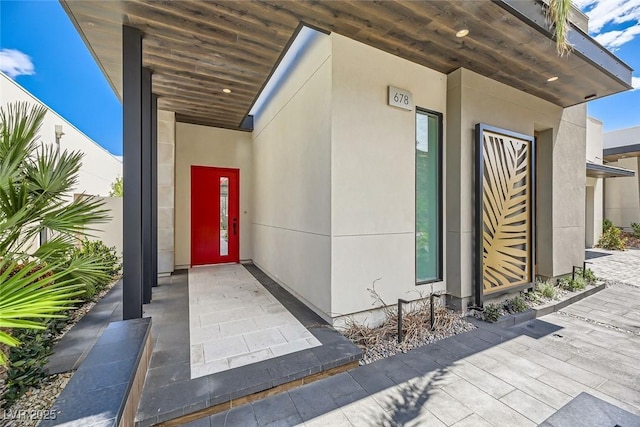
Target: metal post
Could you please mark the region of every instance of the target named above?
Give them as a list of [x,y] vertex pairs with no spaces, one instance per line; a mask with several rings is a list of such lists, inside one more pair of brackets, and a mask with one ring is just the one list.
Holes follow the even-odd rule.
[[583,262],[583,266],[582,275],[584,279],[586,276],[586,264],[591,264],[591,262],[587,262],[585,259]]
[[141,194],[142,186],[142,122],[142,32],[135,28],[123,25],[122,30],[123,109],[123,184],[124,188],[123,209],[123,320],[142,318],[142,235],[141,231],[142,219],[142,199]]
[[152,283],[153,287],[157,287],[158,267],[158,232],[157,211],[158,204],[157,200],[158,194],[157,141],[157,108],[158,98],[156,94],[152,94],[151,99],[151,204],[152,224],[151,228],[152,246],[151,250],[152,254],[151,264],[152,266],[151,273]]
[[151,70],[147,68],[142,68],[142,167],[141,171],[142,175],[142,251],[143,262],[142,271],[143,293],[143,304],[151,303],[152,273],[152,181],[152,140],[151,105],[152,101],[151,96]]
[[576,266],[573,266],[572,269],[572,281],[574,281],[575,280]]

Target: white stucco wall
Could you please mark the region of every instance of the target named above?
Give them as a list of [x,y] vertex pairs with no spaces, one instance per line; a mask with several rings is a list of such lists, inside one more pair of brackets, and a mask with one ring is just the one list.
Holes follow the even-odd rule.
[[610,178],[606,179],[604,192],[605,202],[605,218],[609,219],[618,227],[630,228],[632,222],[640,223],[640,157],[629,157],[607,164],[635,171],[635,177],[626,177]]
[[174,125],[176,129],[175,152],[175,180],[177,190],[175,196],[175,268],[182,268],[189,267],[191,263],[190,245],[191,241],[191,185],[190,172],[193,165],[240,169],[240,260],[252,259],[251,200],[252,160],[251,133],[215,128],[178,122]]
[[[54,111],[49,108],[42,123],[40,134],[40,141],[49,144],[54,144],[56,140],[55,135],[55,125],[61,125],[64,133],[60,140],[60,148],[72,151],[79,151],[83,153],[82,166],[79,172],[78,184],[73,193],[81,193],[92,195],[108,196],[111,184],[118,176],[122,176],[122,162],[116,157],[88,137]],[[45,105],[7,76],[0,72],[0,105],[5,106],[11,102],[27,102],[31,104]]]
[[[622,158],[615,162],[608,163],[610,165],[625,168],[635,171],[635,177],[606,178],[604,186],[605,210],[605,218],[610,219],[616,226],[630,228],[632,223],[640,223],[640,157],[635,157]],[[637,126],[608,132],[603,135],[603,144],[605,149],[610,148],[633,146],[640,144],[640,126]]]
[[[603,195],[604,179],[587,177],[586,181],[585,222],[585,246],[590,248],[596,245],[602,232],[603,208]],[[586,161],[602,165],[603,133],[603,123],[592,117],[588,117],[586,122],[587,126],[586,131],[587,144],[586,149]]]
[[123,245],[123,198],[119,197],[100,197],[104,204],[104,208],[108,210],[111,218],[109,222],[102,224],[95,225],[96,230],[91,232],[90,240],[100,240],[107,246],[111,247],[115,246],[118,255],[122,257]]
[[377,278],[375,289],[387,304],[395,304],[398,298],[414,299],[419,296],[417,291],[444,290],[444,283],[415,286],[415,110],[409,111],[387,105],[387,87],[390,85],[411,91],[415,106],[442,113],[446,110],[446,75],[426,68],[336,34],[332,34],[332,66],[331,151],[332,259],[331,264],[332,316],[369,310],[374,302],[368,290]]
[[256,119],[253,135],[253,195],[254,211],[252,228],[253,236],[253,261],[279,283],[320,313],[331,312],[330,283],[331,186],[330,165],[331,146],[330,142],[331,128],[330,118],[331,104],[331,45],[329,36],[320,33],[308,46],[296,68],[282,83],[279,89]]

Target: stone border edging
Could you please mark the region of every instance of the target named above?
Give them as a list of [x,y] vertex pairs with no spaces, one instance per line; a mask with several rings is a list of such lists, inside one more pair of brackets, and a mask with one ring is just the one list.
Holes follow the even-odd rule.
[[579,292],[576,292],[568,298],[557,302],[551,302],[537,308],[531,308],[522,313],[505,315],[495,322],[491,324],[502,327],[508,327],[541,317],[551,313],[556,312],[566,307],[598,292],[606,288],[606,282],[601,282],[601,283],[590,288]]

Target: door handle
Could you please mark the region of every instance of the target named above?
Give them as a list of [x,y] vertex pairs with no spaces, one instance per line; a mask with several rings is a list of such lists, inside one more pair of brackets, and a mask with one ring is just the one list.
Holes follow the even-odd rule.
[[234,218],[233,221],[233,232],[235,236],[237,233],[237,218]]

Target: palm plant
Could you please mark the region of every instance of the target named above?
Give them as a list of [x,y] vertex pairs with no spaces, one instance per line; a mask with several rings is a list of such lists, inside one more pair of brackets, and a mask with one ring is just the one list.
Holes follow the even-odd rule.
[[567,38],[569,27],[569,16],[571,8],[571,0],[549,0],[547,11],[547,15],[554,28],[554,33],[556,40],[556,48],[558,55],[563,56],[571,51],[572,47]]
[[[40,106],[31,107],[26,103],[13,103],[0,108],[0,255],[0,340],[0,344],[15,346],[20,343],[9,333],[13,328],[45,329],[47,319],[61,316],[60,312],[72,307],[87,287],[99,281],[108,279],[107,266],[98,256],[71,257],[72,250],[78,239],[86,235],[94,224],[108,220],[107,211],[101,208],[102,202],[88,197],[80,197],[69,201],[71,192],[76,185],[82,157],[82,153],[62,151],[57,147],[40,145],[38,134],[47,109]],[[53,237],[40,245],[35,245],[41,232],[48,229]],[[0,365],[6,364],[6,357],[0,351]]]

